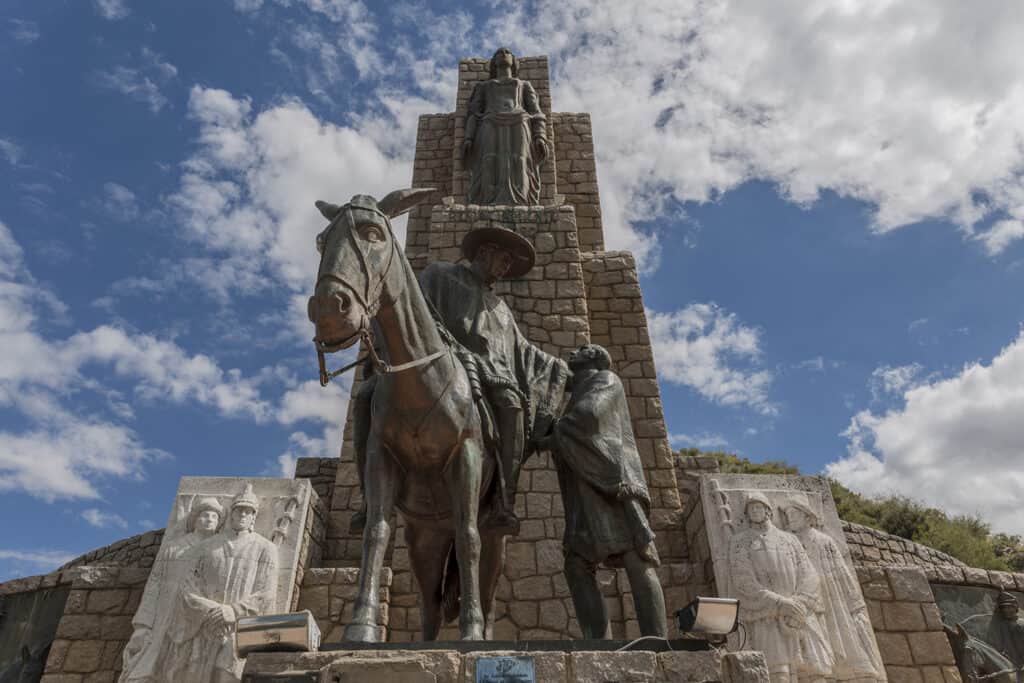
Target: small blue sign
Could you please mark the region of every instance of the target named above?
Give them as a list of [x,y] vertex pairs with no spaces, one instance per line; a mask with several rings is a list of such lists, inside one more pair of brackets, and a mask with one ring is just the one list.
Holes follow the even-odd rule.
[[482,657],[477,660],[476,667],[476,683],[536,683],[534,659],[528,656],[500,656],[496,657]]

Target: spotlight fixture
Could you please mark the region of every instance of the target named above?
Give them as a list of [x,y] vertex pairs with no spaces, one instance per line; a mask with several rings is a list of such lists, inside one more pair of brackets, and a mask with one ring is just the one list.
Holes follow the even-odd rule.
[[707,635],[727,635],[737,630],[738,620],[739,600],[727,598],[698,597],[689,604],[676,612],[676,617],[679,628],[683,633],[697,633]]

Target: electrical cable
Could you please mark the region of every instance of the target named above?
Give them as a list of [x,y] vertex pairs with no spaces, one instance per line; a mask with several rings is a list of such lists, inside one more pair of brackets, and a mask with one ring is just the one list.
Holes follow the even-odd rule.
[[648,636],[642,636],[633,640],[616,650],[617,652],[628,651],[632,646],[641,641],[653,639],[665,642],[667,647],[671,651],[673,650],[671,643],[668,639],[660,636],[646,635]]

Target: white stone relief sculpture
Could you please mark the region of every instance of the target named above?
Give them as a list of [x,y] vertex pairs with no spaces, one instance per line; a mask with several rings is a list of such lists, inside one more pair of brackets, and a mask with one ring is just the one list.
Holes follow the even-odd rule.
[[824,610],[819,577],[805,550],[796,537],[774,526],[772,507],[765,495],[757,491],[747,494],[744,510],[748,525],[732,537],[729,547],[729,568],[735,593],[743,608],[742,621],[747,633],[749,648],[765,652],[772,682],[823,681],[832,677],[834,658],[822,621]]
[[824,602],[824,617],[835,660],[834,677],[841,681],[852,680],[876,681],[884,678],[884,668],[874,644],[874,636],[867,609],[854,572],[845,561],[838,545],[831,537],[820,530],[821,513],[812,506],[808,498],[797,496],[788,499],[783,508],[787,530],[795,534],[805,549],[820,578],[821,595]]
[[772,682],[843,681],[869,682],[886,681],[886,676],[867,612],[826,481],[815,477],[717,474],[702,478],[701,494],[718,595],[740,599],[740,620],[746,633],[745,648],[764,651]]
[[209,478],[184,478],[158,557],[133,622],[134,633],[125,650],[121,683],[166,683],[181,681],[216,683],[240,681],[244,662],[235,655],[234,624],[241,617],[291,610],[298,559],[309,506],[310,486],[308,480]]
[[190,564],[183,557],[189,549],[218,532],[224,522],[224,508],[214,496],[188,500],[189,509],[179,501],[177,517],[184,522],[185,532],[183,536],[164,543],[155,559],[149,579],[152,589],[147,587],[133,620],[133,634],[123,653],[123,670],[120,680],[134,682],[158,680],[159,661],[167,656],[166,648],[172,644],[167,635],[170,618],[180,593],[179,588],[187,577]]

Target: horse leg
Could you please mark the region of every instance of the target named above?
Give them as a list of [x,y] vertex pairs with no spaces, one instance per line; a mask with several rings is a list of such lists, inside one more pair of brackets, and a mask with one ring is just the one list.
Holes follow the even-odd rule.
[[405,532],[411,567],[420,588],[422,612],[422,637],[424,641],[436,640],[442,626],[443,618],[441,606],[445,563],[452,541],[450,533],[439,531],[427,525],[407,520]]
[[379,583],[384,557],[391,534],[391,521],[399,479],[398,467],[391,455],[383,451],[376,439],[371,437],[366,454],[365,494],[367,518],[363,534],[362,552],[358,591],[352,620],[345,630],[345,640],[364,642],[374,642],[378,641],[379,607]]
[[445,483],[452,501],[456,555],[459,566],[461,603],[460,616],[460,635],[463,640],[481,640],[484,636],[484,623],[479,579],[481,544],[477,523],[482,464],[482,449],[477,441],[466,439],[444,473]]
[[482,537],[480,568],[480,578],[481,600],[485,626],[485,640],[493,640],[494,616],[494,601],[498,583],[504,562],[506,536],[500,533],[490,532],[485,532]]

